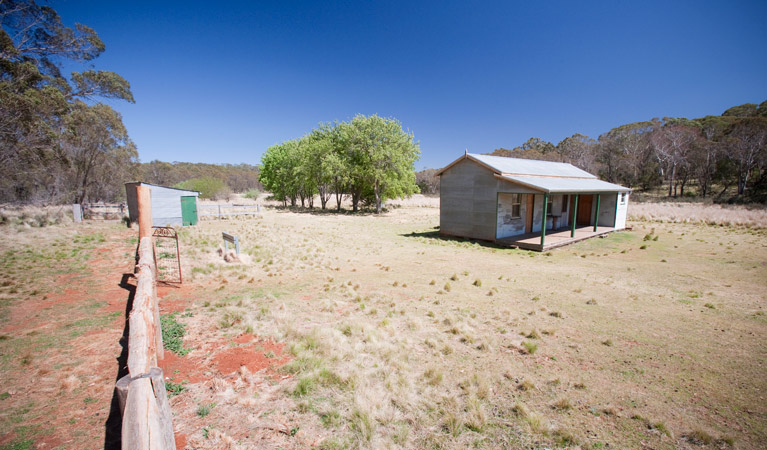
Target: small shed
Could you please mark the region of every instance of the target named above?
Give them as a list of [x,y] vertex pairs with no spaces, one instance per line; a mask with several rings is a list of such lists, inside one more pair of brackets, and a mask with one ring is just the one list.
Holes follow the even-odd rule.
[[200,192],[179,189],[140,182],[130,182],[125,184],[130,221],[135,223],[138,219],[138,209],[136,187],[145,186],[149,188],[151,192],[152,216],[152,226],[179,226],[196,225],[198,221],[197,200]]
[[500,244],[540,251],[625,228],[630,188],[604,181],[570,164],[467,153],[436,173],[440,178],[440,234],[496,242]]

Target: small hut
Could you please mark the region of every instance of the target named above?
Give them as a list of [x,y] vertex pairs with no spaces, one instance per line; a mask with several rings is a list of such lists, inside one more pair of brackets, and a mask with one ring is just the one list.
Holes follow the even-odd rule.
[[603,181],[593,175],[567,163],[522,159],[467,153],[437,173],[440,178],[440,234],[495,242],[500,244],[540,251],[625,228],[630,188]]
[[152,216],[152,226],[179,226],[196,225],[198,221],[197,200],[200,192],[179,189],[140,182],[130,182],[125,184],[130,221],[135,223],[138,219],[138,209],[136,187],[145,186],[149,188],[151,192]]

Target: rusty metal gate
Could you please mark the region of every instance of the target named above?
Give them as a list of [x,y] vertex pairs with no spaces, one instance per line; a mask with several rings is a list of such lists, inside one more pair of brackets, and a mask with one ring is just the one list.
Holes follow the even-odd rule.
[[153,234],[155,246],[155,256],[157,271],[157,277],[158,281],[169,283],[182,283],[181,265],[177,231],[171,227],[153,227]]

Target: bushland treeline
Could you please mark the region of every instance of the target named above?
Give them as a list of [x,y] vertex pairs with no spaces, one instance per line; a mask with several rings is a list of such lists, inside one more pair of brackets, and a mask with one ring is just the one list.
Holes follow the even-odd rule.
[[[499,148],[490,154],[501,156],[567,162],[595,174],[606,180],[642,190],[647,190],[664,186],[668,196],[673,197],[689,195],[704,197],[714,196],[720,200],[767,202],[767,100],[759,105],[749,103],[729,108],[721,116],[708,116],[696,119],[666,118],[626,124],[615,128],[593,139],[578,133],[556,144],[537,138],[531,138],[521,146],[513,149]],[[418,173],[419,185],[423,192],[438,192],[438,182],[429,170]]]
[[340,211],[342,199],[347,196],[351,199],[353,211],[358,211],[360,204],[375,206],[376,212],[380,212],[386,199],[406,196],[418,192],[413,164],[421,154],[412,134],[404,131],[398,121],[377,116],[358,115],[348,122],[321,125],[301,138],[290,140],[268,148],[262,158],[261,175],[260,180],[266,189],[285,205],[296,206],[299,200],[302,207],[313,208],[315,196],[319,199],[322,209],[326,209],[331,197],[335,197],[336,209]]

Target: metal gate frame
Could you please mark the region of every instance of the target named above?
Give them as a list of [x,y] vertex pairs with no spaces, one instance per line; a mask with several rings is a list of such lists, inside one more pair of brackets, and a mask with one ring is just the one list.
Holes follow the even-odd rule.
[[[167,238],[175,240],[176,248],[176,261],[178,269],[178,280],[161,279],[161,273],[159,264],[157,262],[156,246],[153,246],[155,263],[157,268],[157,280],[167,283],[175,283],[182,284],[182,275],[177,231],[171,227],[155,227],[153,229],[153,238]],[[170,259],[169,257],[164,259]]]

